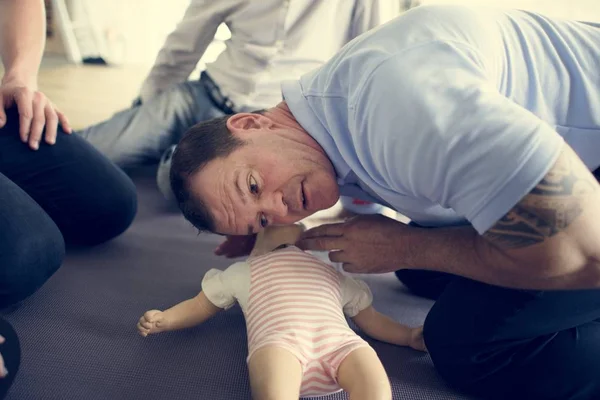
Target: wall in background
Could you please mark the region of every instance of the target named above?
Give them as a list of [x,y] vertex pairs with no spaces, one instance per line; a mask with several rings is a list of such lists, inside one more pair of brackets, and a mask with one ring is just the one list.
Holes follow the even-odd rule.
[[[152,64],[167,35],[174,29],[184,14],[190,0],[68,0],[67,5],[72,21],[85,21],[86,14],[92,17],[94,24],[104,39],[109,54],[101,55],[113,64],[137,64],[148,65]],[[99,55],[90,31],[81,28],[76,34],[83,54],[94,56]],[[230,34],[224,25],[218,32],[218,37],[221,41],[227,39]],[[218,40],[207,56],[215,57],[220,51]]]
[[[173,30],[182,17],[190,0],[66,0],[69,11],[74,20],[80,19],[83,11],[82,7],[86,7],[101,35],[105,39],[109,54],[102,56],[113,64],[145,65],[152,64],[167,35]],[[516,8],[538,11],[550,16],[591,21],[600,21],[600,0],[400,0],[404,5],[425,4],[446,4],[485,5],[497,7]],[[223,41],[230,37],[227,27],[223,26],[218,30],[217,39],[210,47],[201,61],[199,69],[203,68],[204,63],[214,60],[223,48]],[[84,30],[77,35],[83,53],[91,53],[90,56],[97,56],[97,49]],[[59,49],[60,45],[49,44],[51,50]],[[60,41],[58,37],[53,41]]]

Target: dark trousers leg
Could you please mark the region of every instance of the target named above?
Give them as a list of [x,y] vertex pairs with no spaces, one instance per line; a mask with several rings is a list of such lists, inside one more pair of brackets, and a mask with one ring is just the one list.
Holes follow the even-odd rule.
[[8,375],[4,378],[0,378],[0,400],[4,399],[17,374],[20,363],[20,345],[16,333],[9,323],[0,318],[0,336],[4,336],[5,342],[0,345],[0,353],[4,361],[5,366],[8,371]]
[[424,270],[413,270],[408,269],[395,271],[395,273],[399,280],[415,295],[433,300],[437,300],[446,288],[456,277],[455,275],[440,272]]
[[501,288],[462,278],[456,277],[443,292],[426,318],[424,330],[425,341],[436,369],[449,382],[459,388],[487,399],[600,399],[600,290],[574,291],[526,291]]
[[60,231],[54,222],[42,208],[25,192],[0,172],[0,309],[20,301],[39,289],[43,284],[61,265],[65,250],[64,240]]
[[127,176],[83,139],[75,135],[65,135],[60,129],[55,146],[50,146],[41,141],[39,151],[33,151],[20,141],[18,135],[18,115],[13,108],[7,112],[7,123],[0,133],[0,307],[22,300],[38,288],[60,265],[64,245],[95,245],[111,239],[123,232],[131,223],[136,212],[137,202],[135,187]]

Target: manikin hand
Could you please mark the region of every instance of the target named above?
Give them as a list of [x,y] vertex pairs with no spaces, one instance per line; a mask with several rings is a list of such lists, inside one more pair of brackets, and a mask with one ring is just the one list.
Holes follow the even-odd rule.
[[149,310],[142,316],[138,322],[137,327],[138,331],[141,335],[145,337],[151,334],[158,333],[166,330],[166,323],[163,312],[159,310]]
[[424,341],[423,334],[423,326],[419,326],[421,327],[416,327],[411,329],[410,347],[416,350],[423,351],[427,351]]

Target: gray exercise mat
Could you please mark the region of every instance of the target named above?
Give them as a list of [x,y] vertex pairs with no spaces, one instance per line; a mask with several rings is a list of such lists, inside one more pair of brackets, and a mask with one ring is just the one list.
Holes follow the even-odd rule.
[[[135,180],[139,190],[139,213],[132,227],[123,235],[112,242],[92,249],[71,251],[62,267],[38,293],[15,308],[2,313],[19,333],[22,349],[21,370],[6,400],[120,400],[145,399],[185,400],[189,399],[226,400],[251,399],[245,360],[247,352],[244,320],[239,306],[224,312],[197,328],[143,338],[136,333],[136,322],[145,310],[165,308],[197,294],[204,273],[211,268],[226,268],[231,262],[213,255],[212,250],[223,239],[213,235],[195,235],[195,231],[178,213],[168,209],[155,188],[150,170],[135,173]],[[437,375],[427,354],[370,340],[382,360],[391,378],[395,399],[425,400],[470,399],[451,390]],[[363,277],[372,288],[376,308],[409,325],[421,324],[432,302],[409,295],[392,274]],[[330,400],[347,398],[344,393],[320,398]]]

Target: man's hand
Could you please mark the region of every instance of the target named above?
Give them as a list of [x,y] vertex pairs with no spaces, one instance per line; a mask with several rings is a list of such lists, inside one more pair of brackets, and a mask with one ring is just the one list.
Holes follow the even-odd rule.
[[[4,361],[2,356],[0,353],[0,379],[3,378],[5,378],[7,376],[8,372],[4,364]],[[3,344],[5,341],[4,337],[0,336],[0,344]]]
[[342,263],[345,271],[356,273],[382,273],[391,272],[407,266],[404,261],[408,255],[408,246],[403,245],[402,237],[411,234],[413,228],[393,219],[380,215],[361,215],[342,223],[322,225],[306,231],[296,245],[305,250],[324,251],[330,251],[329,257],[332,262]]
[[256,240],[256,233],[255,235],[241,236],[227,236],[224,242],[219,245],[215,250],[214,253],[220,256],[222,255],[228,258],[234,258],[248,256],[251,252],[255,244]]
[[166,325],[163,311],[157,310],[150,310],[145,313],[138,321],[137,327],[139,334],[145,337],[151,334],[158,333],[167,329]]
[[56,142],[57,128],[59,122],[66,133],[70,134],[72,131],[68,120],[65,115],[60,112],[45,95],[37,90],[35,84],[26,82],[22,80],[5,76],[0,85],[0,129],[6,124],[7,120],[5,110],[16,104],[18,110],[20,121],[20,130],[19,134],[21,139],[24,143],[28,143],[31,149],[38,150],[44,127],[46,125],[45,140],[47,144],[52,145]]

